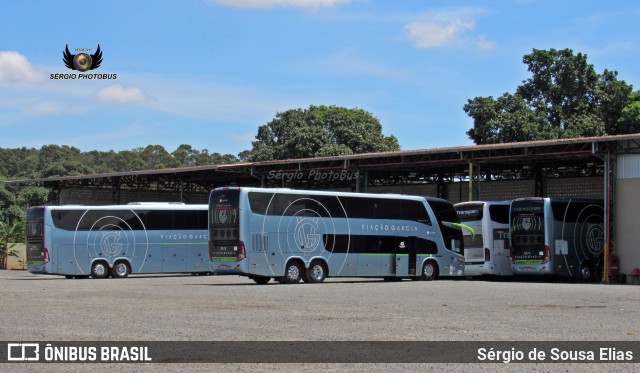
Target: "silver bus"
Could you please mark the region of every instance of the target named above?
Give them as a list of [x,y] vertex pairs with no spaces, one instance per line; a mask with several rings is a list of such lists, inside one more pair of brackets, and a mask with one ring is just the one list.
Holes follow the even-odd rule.
[[32,207],[27,212],[26,242],[27,256],[27,268],[31,273],[63,275],[68,278],[83,277],[103,278],[111,276],[122,279],[132,273],[192,273],[209,274],[207,223],[207,205],[190,205],[167,203],[140,203],[138,204],[102,206],[52,206]]
[[249,277],[261,285],[273,279],[279,282],[294,283],[301,281],[314,283],[323,282],[326,277],[376,277],[391,280],[406,278],[429,280],[442,276],[462,276],[464,272],[462,232],[457,225],[457,216],[452,204],[442,199],[415,196],[252,188],[230,187],[213,189],[209,197],[209,251],[212,272],[219,274],[236,274]]

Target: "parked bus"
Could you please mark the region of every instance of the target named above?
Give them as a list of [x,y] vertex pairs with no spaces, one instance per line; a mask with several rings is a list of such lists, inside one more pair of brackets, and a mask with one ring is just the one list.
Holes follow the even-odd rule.
[[454,205],[460,222],[472,230],[463,230],[464,238],[465,276],[493,275],[498,276],[512,276],[511,262],[509,254],[509,217],[510,201],[472,201],[459,203]]
[[387,280],[407,278],[431,280],[440,276],[462,276],[464,272],[462,232],[455,224],[459,221],[452,204],[444,200],[434,198],[414,196],[251,188],[216,188],[210,193],[209,228],[209,253],[211,260],[211,271],[218,274],[237,274],[249,277],[259,284],[268,283],[272,277],[279,282],[296,283],[302,280],[314,283],[323,282],[326,277],[379,277]]
[[31,273],[64,275],[68,278],[82,277],[104,278],[110,276],[121,279],[132,273],[191,273],[206,274],[210,272],[207,248],[207,205],[191,205],[168,203],[139,203],[127,205],[97,206],[54,206],[32,207],[27,212],[26,240],[28,269]]
[[585,281],[595,281],[603,268],[604,234],[604,209],[602,200],[543,198],[520,198],[512,201],[510,215],[511,257],[514,274],[533,275],[551,275],[580,278]]

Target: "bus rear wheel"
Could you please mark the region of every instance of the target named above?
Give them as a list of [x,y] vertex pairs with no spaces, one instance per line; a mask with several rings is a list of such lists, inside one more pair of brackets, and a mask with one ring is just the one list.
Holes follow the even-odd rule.
[[105,262],[99,261],[93,264],[91,268],[91,277],[95,279],[102,279],[107,277],[109,273],[109,268],[108,266]]
[[421,280],[426,281],[431,281],[437,278],[438,276],[438,269],[437,264],[436,264],[432,261],[428,261],[423,264],[423,266],[421,274]]
[[584,282],[591,282],[593,279],[593,271],[592,267],[590,263],[584,263],[581,265],[580,272],[580,279]]
[[325,264],[321,261],[316,260],[311,263],[309,267],[305,272],[304,281],[310,283],[320,283],[324,281],[327,276],[327,268]]
[[299,262],[295,261],[291,261],[286,265],[285,271],[284,282],[288,284],[292,284],[300,282],[302,277],[304,268]]
[[118,261],[120,262],[116,262],[112,269],[112,277],[115,278],[126,278],[131,272],[129,264],[125,261]]

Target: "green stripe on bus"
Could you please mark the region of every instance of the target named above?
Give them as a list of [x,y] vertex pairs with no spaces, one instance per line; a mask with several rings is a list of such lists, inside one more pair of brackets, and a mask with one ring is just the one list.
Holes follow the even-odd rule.
[[211,261],[227,262],[231,262],[231,261],[235,262],[236,261],[236,257],[213,257],[212,256]]
[[527,264],[531,265],[538,264],[542,264],[542,261],[540,260],[517,260],[516,259],[515,264]]
[[188,245],[203,245],[208,243],[206,242],[163,242],[165,243],[160,243],[160,245],[183,245],[181,244]]

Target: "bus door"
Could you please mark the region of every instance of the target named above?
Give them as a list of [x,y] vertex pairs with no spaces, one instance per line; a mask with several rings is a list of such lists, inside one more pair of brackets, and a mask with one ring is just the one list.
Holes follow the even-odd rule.
[[417,250],[416,243],[416,239],[415,235],[410,237],[396,237],[398,253],[396,255],[396,261],[398,265],[396,269],[396,276],[415,276],[417,272],[416,267]]
[[403,277],[411,275],[415,275],[416,261],[415,237],[389,236],[391,237],[380,237],[382,243],[381,246],[381,251],[385,248],[388,255],[382,256],[381,271],[382,271],[381,276],[398,276]]

